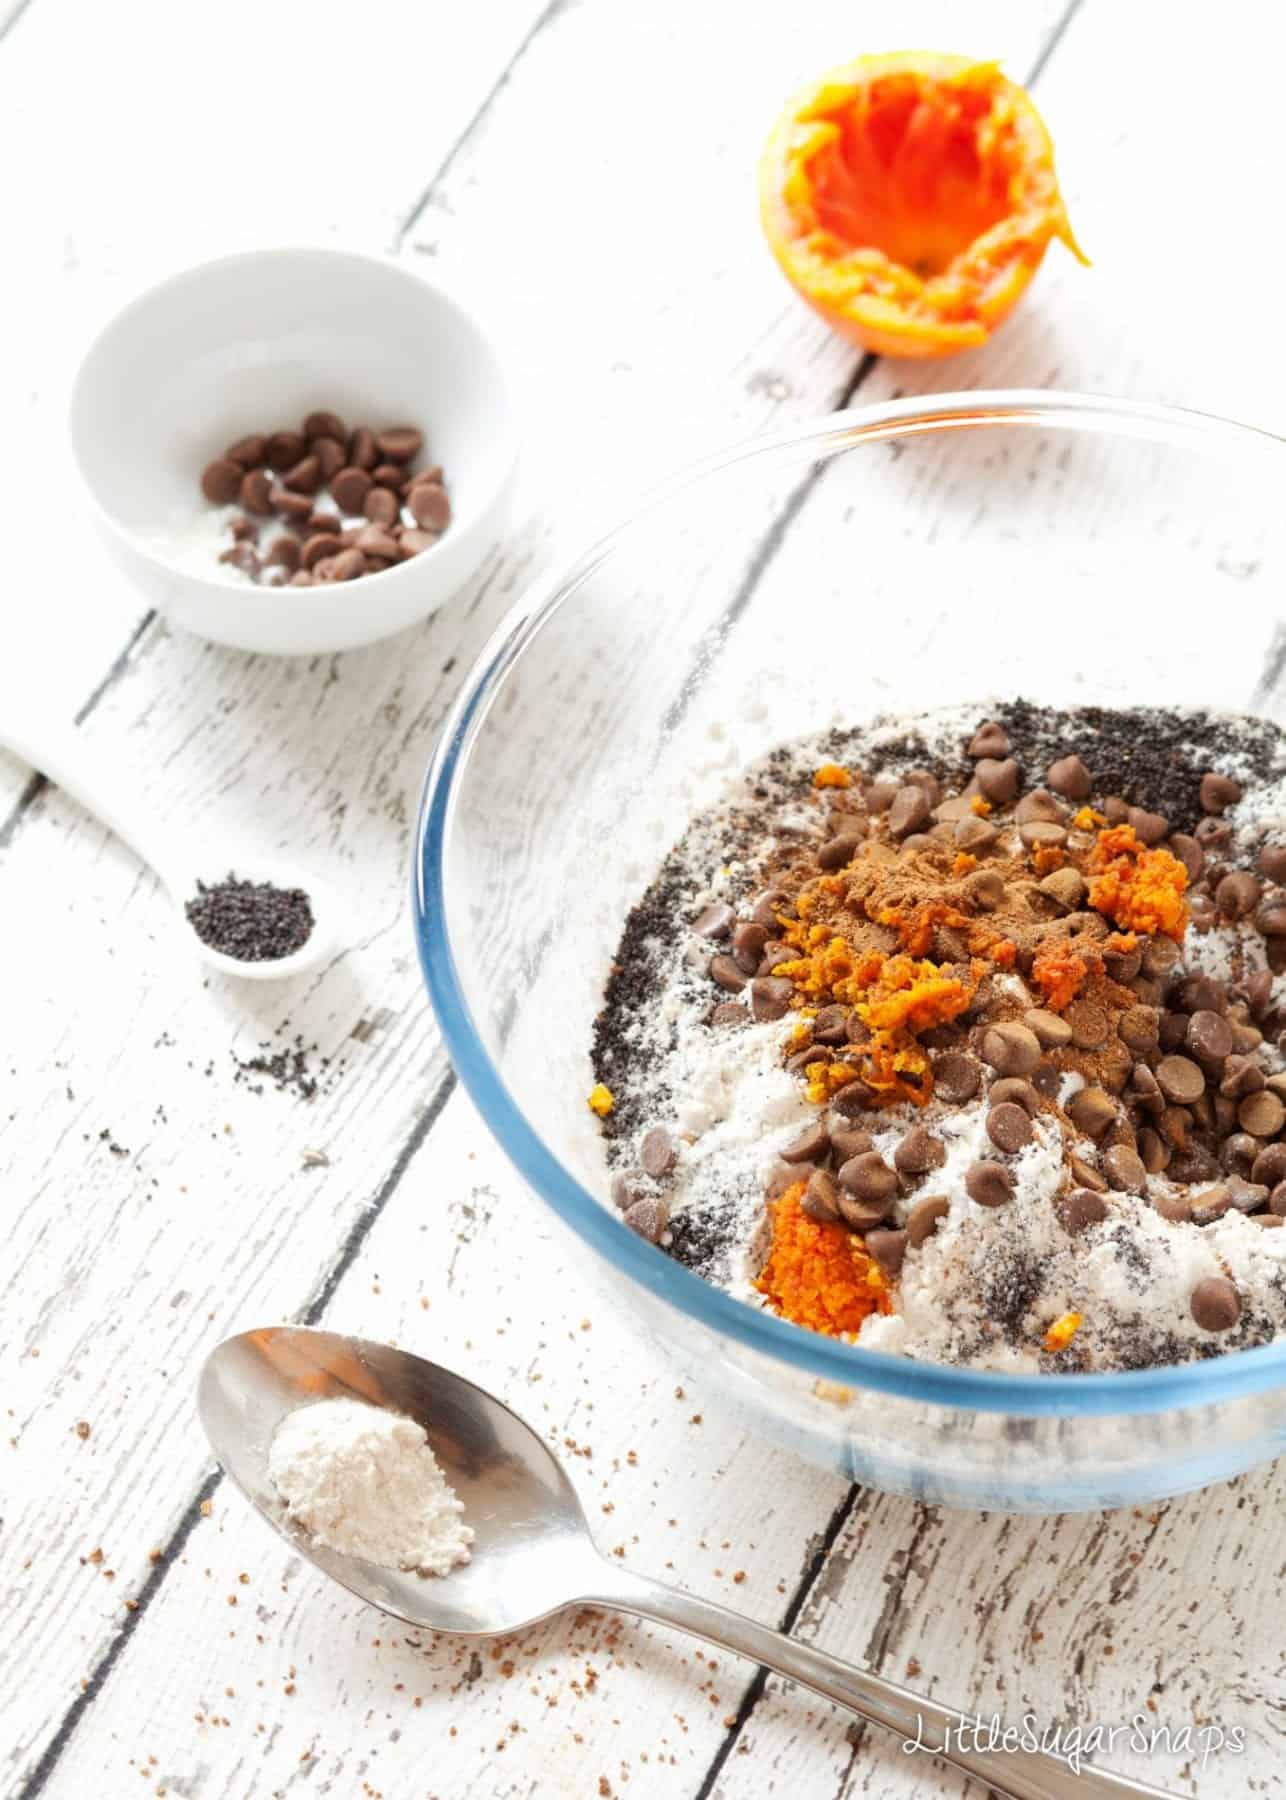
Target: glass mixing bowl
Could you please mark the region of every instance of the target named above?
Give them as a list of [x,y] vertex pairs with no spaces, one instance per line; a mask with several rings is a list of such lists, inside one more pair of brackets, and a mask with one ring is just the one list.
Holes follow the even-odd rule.
[[840,414],[747,443],[677,478],[510,613],[466,681],[429,772],[417,836],[413,906],[424,972],[453,1061],[481,1114],[521,1174],[569,1233],[569,1253],[596,1267],[614,1302],[752,1427],[863,1483],[945,1504],[1053,1512],[1136,1503],[1197,1487],[1277,1455],[1286,1443],[1286,1343],[1141,1373],[1017,1377],[914,1362],[811,1334],[719,1291],[628,1231],[608,1203],[603,1147],[587,1105],[591,1029],[625,915],[688,820],[735,768],[778,741],[834,723],[958,702],[1020,697],[1055,704],[1181,704],[1283,717],[1286,638],[1279,630],[1286,440],[1199,414],[1090,397],[1014,391],[899,401]]

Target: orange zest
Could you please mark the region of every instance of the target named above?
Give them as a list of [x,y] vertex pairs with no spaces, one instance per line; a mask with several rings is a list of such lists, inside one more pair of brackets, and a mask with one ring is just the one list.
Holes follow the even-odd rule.
[[917,1041],[917,1033],[952,1020],[969,1007],[977,984],[946,973],[936,964],[905,954],[886,956],[877,951],[858,952],[842,935],[831,935],[825,926],[790,925],[785,930],[801,952],[795,961],[778,964],[774,974],[792,980],[800,996],[811,1002],[842,1002],[852,1005],[871,1035],[865,1042],[848,1046],[847,1061],[828,1063],[822,1055],[806,1067],[808,1099],[823,1104],[838,1087],[859,1079],[870,1089],[869,1105],[877,1107],[910,1101],[923,1106],[933,1092],[930,1060]]
[[1185,866],[1168,851],[1143,847],[1132,827],[1123,824],[1100,831],[1089,861],[1089,904],[1128,933],[1164,934],[1181,943],[1188,922],[1188,908],[1183,897],[1189,880]]
[[827,73],[787,104],[764,149],[759,178],[761,222],[772,253],[794,288],[835,330],[870,351],[894,356],[939,357],[982,344],[1017,304],[1056,237],[1082,261],[1055,177],[1052,141],[1030,97],[992,63],[926,50],[865,56]]
[[846,789],[852,787],[852,775],[841,766],[833,763],[825,763],[818,768],[813,777],[813,787],[820,789],[829,788]]
[[1084,959],[1070,951],[1065,944],[1057,943],[1040,948],[1032,964],[1032,979],[1042,990],[1045,1006],[1052,1012],[1059,1013],[1067,1006],[1080,990],[1089,972],[1087,964]]
[[1043,1341],[1043,1347],[1048,1353],[1055,1354],[1066,1348],[1079,1329],[1083,1321],[1080,1313],[1071,1311],[1062,1315],[1053,1322],[1046,1332]]
[[813,1221],[801,1209],[804,1183],[793,1184],[769,1209],[772,1231],[771,1250],[755,1285],[775,1312],[801,1326],[832,1337],[853,1335],[871,1313],[891,1311],[889,1291],[879,1268],[866,1252],[861,1240],[841,1225]]

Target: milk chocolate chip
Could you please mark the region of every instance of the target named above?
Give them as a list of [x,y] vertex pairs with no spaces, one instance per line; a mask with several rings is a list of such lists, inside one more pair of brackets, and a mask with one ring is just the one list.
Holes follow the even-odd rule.
[[988,1208],[997,1208],[1009,1203],[1015,1183],[1015,1176],[1011,1167],[995,1162],[979,1162],[970,1166],[965,1177],[966,1192],[976,1203]]
[[1001,1075],[1029,1075],[1041,1059],[1041,1045],[1035,1033],[1024,1025],[1010,1022],[991,1027],[982,1035],[981,1054],[983,1059]]
[[1241,1302],[1237,1291],[1232,1282],[1222,1277],[1208,1277],[1199,1282],[1193,1290],[1190,1299],[1190,1308],[1193,1319],[1201,1329],[1211,1332],[1220,1332],[1233,1328],[1241,1317]]

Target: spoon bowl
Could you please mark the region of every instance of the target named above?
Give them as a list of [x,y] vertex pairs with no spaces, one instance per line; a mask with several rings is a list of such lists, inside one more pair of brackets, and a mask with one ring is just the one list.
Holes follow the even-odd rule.
[[[310,1328],[279,1326],[241,1333],[216,1347],[202,1368],[198,1393],[199,1415],[218,1460],[244,1494],[296,1551],[356,1595],[412,1626],[475,1637],[510,1633],[572,1606],[602,1606],[648,1618],[750,1659],[919,1744],[1013,1800],[1108,1800],[1108,1796],[1167,1798],[1156,1788],[1035,1751],[996,1752],[953,1737],[964,1715],[687,1592],[672,1588],[603,1558],[595,1549],[580,1502],[558,1460],[531,1427],[497,1399],[456,1373],[390,1346]],[[270,1445],[281,1420],[301,1406],[340,1397],[396,1411],[420,1424],[474,1534],[470,1561],[439,1577],[389,1569],[319,1546],[287,1516],[269,1475]]]

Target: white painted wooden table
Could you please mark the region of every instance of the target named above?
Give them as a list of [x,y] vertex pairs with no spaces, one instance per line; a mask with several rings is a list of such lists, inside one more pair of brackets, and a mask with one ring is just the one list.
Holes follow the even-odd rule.
[[[1199,1796],[1286,1792],[1280,1467],[1152,1512],[1031,1521],[939,1512],[844,1486],[738,1434],[703,1404],[701,1379],[651,1367],[622,1319],[600,1309],[455,1088],[413,964],[404,888],[413,808],[434,735],[463,670],[517,589],[658,471],[741,434],[856,400],[963,385],[1077,386],[1188,402],[1270,424],[1286,415],[1280,343],[1280,17],[1256,0],[1199,8],[1089,0],[805,0],[786,10],[718,0],[524,0],[178,5],[172,0],[0,0],[0,179],[5,202],[0,477],[11,520],[4,547],[3,666],[131,763],[156,805],[176,818],[200,813],[327,865],[365,928],[360,943],[313,985],[286,995],[204,985],[170,931],[165,899],[123,848],[17,764],[0,759],[0,918],[4,965],[4,1403],[0,1766],[6,1795],[361,1796],[905,1797],[963,1792],[953,1776],[761,1674],[638,1625],[569,1618],[482,1652],[392,1626],[291,1558],[213,1471],[193,1410],[192,1375],[210,1344],[248,1324],[301,1318],[400,1342],[471,1370],[561,1443],[605,1547],[983,1715],[1243,1731],[1243,1754],[1116,1757],[1119,1766]],[[531,421],[522,505],[510,542],[451,609],[400,641],[340,658],[272,662],[216,651],[143,616],[69,509],[62,430],[65,383],[87,331],[134,288],[170,267],[246,244],[309,239],[387,251],[483,297],[504,339]],[[762,131],[793,84],[859,50],[911,43],[993,53],[1037,85],[1091,272],[1054,250],[1028,304],[991,349],[930,369],[860,360],[793,302],[758,241],[751,174]],[[312,1099],[237,1080],[237,1061],[300,1036],[320,1083]]]

